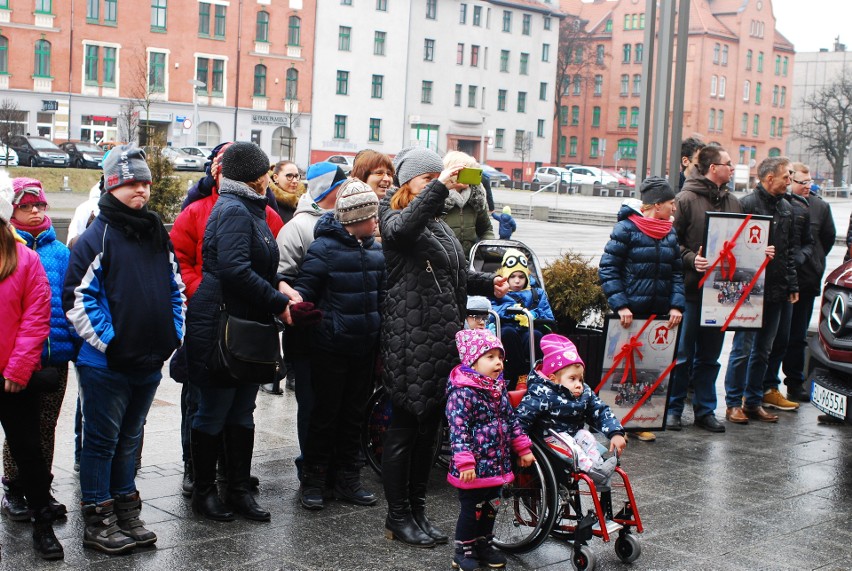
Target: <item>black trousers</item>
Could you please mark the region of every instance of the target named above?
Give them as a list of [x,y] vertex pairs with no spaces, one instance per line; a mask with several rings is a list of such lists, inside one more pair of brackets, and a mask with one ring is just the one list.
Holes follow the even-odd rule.
[[49,501],[51,477],[42,453],[40,443],[39,410],[39,395],[28,390],[17,393],[8,393],[0,389],[0,419],[10,451],[18,466],[18,476],[17,481],[22,487],[30,508],[35,512],[46,506]]
[[460,510],[457,522],[455,540],[465,542],[471,541],[479,537],[485,537],[492,533],[495,521],[495,509],[491,502],[500,496],[501,487],[495,487],[464,489],[458,489],[459,496]]
[[358,455],[362,427],[365,417],[366,405],[372,390],[372,378],[375,356],[372,351],[362,356],[352,356],[314,350],[310,357],[311,385],[316,400],[311,411],[304,452],[304,466],[328,467],[331,462],[345,470],[354,469],[358,466]]

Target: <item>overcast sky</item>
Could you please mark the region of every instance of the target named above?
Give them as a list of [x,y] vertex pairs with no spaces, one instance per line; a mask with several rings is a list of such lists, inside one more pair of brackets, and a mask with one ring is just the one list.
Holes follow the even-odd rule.
[[772,0],[777,29],[793,43],[797,52],[813,52],[823,48],[833,49],[834,38],[839,35],[841,43],[845,43],[848,50],[852,50],[852,1],[848,0]]

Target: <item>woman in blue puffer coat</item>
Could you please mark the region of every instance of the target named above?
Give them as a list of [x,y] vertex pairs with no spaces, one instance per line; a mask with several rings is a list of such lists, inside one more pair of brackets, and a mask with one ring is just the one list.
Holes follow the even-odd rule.
[[[50,334],[44,344],[41,358],[42,368],[51,367],[57,370],[60,383],[58,390],[39,394],[39,406],[40,444],[46,466],[51,469],[54,451],[55,430],[67,383],[69,361],[76,358],[76,349],[70,326],[63,312],[61,296],[70,254],[69,249],[57,238],[51,220],[46,214],[48,203],[40,181],[30,178],[16,178],[12,181],[14,210],[10,222],[27,246],[38,254],[49,281],[51,294]],[[3,452],[4,475],[3,480],[5,492],[2,502],[2,512],[15,521],[29,521],[30,514],[22,487],[18,481],[18,467],[7,445],[4,441]],[[62,517],[67,511],[66,507],[51,496],[49,506],[56,517]]]

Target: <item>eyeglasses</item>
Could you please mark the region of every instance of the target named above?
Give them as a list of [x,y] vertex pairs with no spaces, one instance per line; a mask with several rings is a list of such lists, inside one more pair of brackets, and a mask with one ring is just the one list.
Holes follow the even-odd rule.
[[372,171],[368,174],[383,177],[387,176],[392,178],[394,173],[392,172],[394,171],[382,170],[375,170],[377,171]]
[[483,324],[487,323],[487,322],[489,318],[487,315],[481,315],[477,314],[475,315],[468,315],[467,317],[474,320],[477,323]]
[[15,205],[17,209],[24,212],[30,212],[34,209],[40,212],[44,211],[48,208],[48,204],[43,202],[36,203],[32,203]]
[[734,167],[733,166],[732,162],[728,161],[730,162],[724,163],[711,163],[712,165],[721,166],[726,166],[730,168]]
[[288,180],[300,180],[301,178],[301,174],[299,173],[287,173],[283,176]]
[[813,183],[813,179],[808,179],[800,181],[795,179],[792,179],[792,183],[793,182],[800,185],[807,186]]

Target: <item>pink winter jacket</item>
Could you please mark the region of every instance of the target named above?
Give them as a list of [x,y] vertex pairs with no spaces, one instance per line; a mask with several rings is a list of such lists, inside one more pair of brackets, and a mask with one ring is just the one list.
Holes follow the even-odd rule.
[[19,242],[17,246],[18,263],[15,272],[0,283],[0,365],[3,377],[26,387],[33,372],[41,369],[41,357],[43,345],[50,331],[50,306],[51,294],[48,280],[38,255]]

